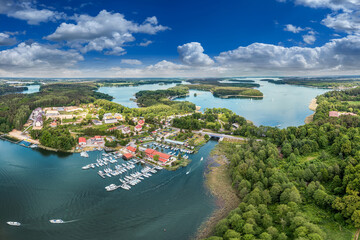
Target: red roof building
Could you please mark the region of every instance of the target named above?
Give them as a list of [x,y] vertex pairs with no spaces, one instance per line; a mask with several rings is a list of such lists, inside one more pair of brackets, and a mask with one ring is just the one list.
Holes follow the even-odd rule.
[[86,139],[84,137],[80,137],[79,140],[79,145],[85,145],[86,143]]
[[101,136],[95,136],[95,139],[101,139]]
[[136,152],[136,148],[131,146],[128,146],[127,149],[128,150],[132,152]]
[[118,127],[114,127],[107,129],[107,131],[114,131],[118,129]]
[[127,159],[127,160],[132,158],[134,156],[130,153],[127,153],[123,155],[123,158]]
[[143,124],[144,126],[145,121],[144,120],[140,120],[139,119],[138,124],[142,126]]
[[137,125],[136,127],[135,125],[135,131],[141,131],[142,130],[142,126],[141,125]]
[[147,156],[153,159],[155,155],[158,155],[159,157],[159,161],[163,162],[164,163],[168,161],[169,161],[169,160],[171,156],[171,155],[166,154],[161,152],[159,152],[153,149],[146,149],[145,152]]

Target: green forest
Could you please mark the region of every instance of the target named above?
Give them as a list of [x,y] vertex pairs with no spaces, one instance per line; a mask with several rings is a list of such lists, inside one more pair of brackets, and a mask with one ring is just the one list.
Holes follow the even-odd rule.
[[21,92],[29,89],[27,88],[29,87],[21,86],[16,87],[5,84],[1,85],[0,86],[0,95],[12,93],[16,93]]
[[360,79],[358,78],[306,78],[284,78],[280,80],[268,79],[264,79],[260,81],[266,81],[275,84],[283,84],[296,85],[313,87],[324,88],[329,88],[348,87],[359,86],[360,84]]
[[309,239],[313,240],[330,239],[339,240],[351,239],[359,234],[360,222],[360,122],[358,116],[342,116],[338,118],[329,118],[329,111],[341,111],[358,113],[359,107],[349,104],[359,98],[360,88],[343,91],[333,91],[317,97],[319,105],[315,115],[313,123],[297,127],[290,127],[286,129],[281,129],[270,127],[257,127],[245,122],[232,133],[251,138],[246,144],[222,143],[218,145],[230,162],[228,171],[241,202],[227,217],[219,222],[209,240],[232,239]]

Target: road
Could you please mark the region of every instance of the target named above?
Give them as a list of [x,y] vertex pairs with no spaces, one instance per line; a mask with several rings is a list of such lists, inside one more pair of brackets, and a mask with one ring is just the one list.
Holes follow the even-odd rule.
[[203,135],[207,134],[207,135],[215,137],[222,138],[232,139],[245,141],[249,139],[247,138],[239,137],[225,134],[215,133],[207,132],[203,132],[202,130],[200,131],[193,131],[191,132]]

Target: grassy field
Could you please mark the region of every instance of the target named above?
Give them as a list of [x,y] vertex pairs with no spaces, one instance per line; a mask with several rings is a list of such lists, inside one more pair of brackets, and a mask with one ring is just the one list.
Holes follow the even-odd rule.
[[354,234],[357,230],[353,228],[349,228],[346,224],[342,225],[334,221],[331,213],[330,213],[325,210],[318,207],[314,204],[308,204],[302,207],[302,209],[307,218],[308,219],[316,224],[325,232],[327,237],[326,239],[329,240],[346,240],[353,239]]
[[360,106],[360,101],[343,101],[345,102],[352,106]]

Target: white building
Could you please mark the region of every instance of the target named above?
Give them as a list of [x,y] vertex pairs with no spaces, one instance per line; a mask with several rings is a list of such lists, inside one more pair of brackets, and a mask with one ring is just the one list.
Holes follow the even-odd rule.
[[116,123],[119,121],[115,118],[106,118],[104,121],[105,124],[111,124]]

